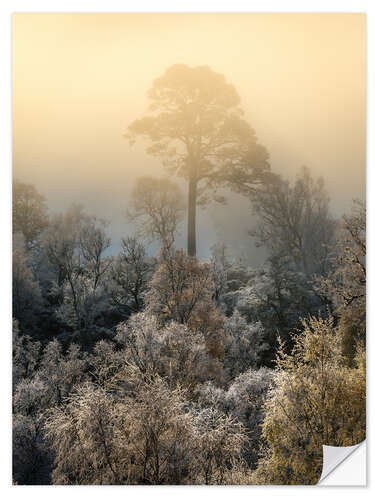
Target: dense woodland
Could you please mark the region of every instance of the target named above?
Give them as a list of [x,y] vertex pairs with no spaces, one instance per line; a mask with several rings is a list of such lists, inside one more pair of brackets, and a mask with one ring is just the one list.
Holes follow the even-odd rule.
[[[174,248],[169,238],[156,257],[148,255],[142,237],[124,237],[119,255],[104,256],[110,244],[105,223],[89,215],[78,205],[59,215],[49,215],[44,200],[33,186],[14,182],[13,318],[13,403],[14,481],[20,484],[268,484],[316,482],[321,470],[321,443],[348,446],[363,439],[365,430],[365,250],[364,233],[365,213],[363,205],[355,202],[352,213],[335,222],[326,213],[316,232],[306,231],[299,251],[289,252],[295,232],[316,216],[313,189],[303,201],[303,210],[292,214],[300,219],[290,232],[272,232],[272,224],[279,224],[283,215],[275,206],[275,219],[269,221],[272,252],[261,269],[249,269],[231,259],[227,248],[217,245],[207,263]],[[298,184],[313,184],[307,173],[288,189],[284,201],[294,207]],[[162,195],[166,198],[173,184],[161,184]],[[152,237],[165,237],[152,226]],[[262,234],[267,226],[261,211]]]
[[[315,179],[305,167],[292,182],[271,173],[264,148],[256,144],[255,136],[240,116],[232,112],[229,123],[221,108],[210,107],[208,115],[223,127],[215,135],[209,126],[210,141],[194,142],[191,118],[187,135],[178,129],[188,151],[187,157],[165,142],[177,125],[162,113],[154,125],[147,119],[135,122],[130,129],[132,134],[149,134],[154,145],[150,152],[164,158],[188,183],[188,253],[175,247],[175,234],[182,230],[186,209],[180,187],[170,178],[140,177],[127,201],[127,216],[138,228],[135,234],[124,234],[120,253],[112,255],[108,222],[88,214],[82,205],[74,205],[58,215],[50,212],[38,188],[15,179],[13,187],[13,478],[16,484],[310,484],[318,482],[322,466],[322,445],[349,446],[365,439],[365,304],[366,280],[365,205],[355,200],[351,211],[340,219],[332,218],[323,179]],[[264,248],[265,260],[262,268],[249,268],[231,256],[231,249],[218,242],[205,262],[195,256],[195,206],[218,199],[218,184],[249,197],[249,213],[258,220],[247,235]],[[172,94],[157,92],[166,81],[159,79],[151,96],[162,107]],[[222,100],[226,108],[237,104],[232,86]],[[149,242],[159,242],[158,255],[149,255]],[[200,102],[198,126],[200,135],[205,125]],[[234,130],[237,138],[251,147],[237,149]],[[219,88],[223,81],[216,79],[210,88]],[[250,174],[244,167],[247,161],[253,166]]]

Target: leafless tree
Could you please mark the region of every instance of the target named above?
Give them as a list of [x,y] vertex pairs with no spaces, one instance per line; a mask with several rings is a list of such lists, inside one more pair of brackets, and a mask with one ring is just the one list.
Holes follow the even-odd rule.
[[257,238],[259,244],[267,246],[273,254],[292,257],[297,267],[308,275],[317,274],[325,275],[328,271],[330,246],[334,240],[335,228],[335,223],[329,212],[329,199],[325,189],[323,179],[314,180],[311,176],[308,169],[304,167],[294,185],[280,177],[274,176],[272,180],[258,188],[251,198],[254,211],[259,219],[259,225],[249,233]]
[[181,191],[178,185],[167,178],[139,177],[137,181],[132,193],[132,201],[127,213],[130,220],[136,221],[139,234],[151,240],[158,240],[163,246],[170,246],[173,244],[178,227],[182,219],[185,205]]
[[144,303],[145,293],[155,267],[155,263],[153,259],[147,258],[145,246],[136,237],[128,237],[122,240],[122,249],[118,256],[113,260],[110,274],[109,287],[109,291],[112,304],[127,312],[137,312],[141,310]]

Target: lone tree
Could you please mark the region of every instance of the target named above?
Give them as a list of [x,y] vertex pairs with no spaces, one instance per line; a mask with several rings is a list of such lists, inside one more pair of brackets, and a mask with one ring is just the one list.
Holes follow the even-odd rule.
[[194,257],[196,253],[196,204],[203,206],[212,200],[224,202],[224,197],[216,195],[218,187],[226,187],[240,193],[249,194],[256,186],[264,181],[269,172],[268,154],[265,148],[257,142],[255,132],[243,117],[243,111],[239,108],[240,98],[234,87],[226,82],[224,76],[213,71],[207,66],[191,67],[181,64],[176,64],[167,69],[163,76],[155,80],[148,94],[151,114],[133,122],[129,127],[128,137],[131,143],[138,137],[146,137],[151,143],[147,151],[151,155],[161,158],[164,165],[170,172],[178,174],[188,182],[188,254]]

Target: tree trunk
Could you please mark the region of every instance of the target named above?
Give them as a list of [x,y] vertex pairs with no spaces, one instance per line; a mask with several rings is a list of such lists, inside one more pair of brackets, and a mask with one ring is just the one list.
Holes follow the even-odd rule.
[[196,208],[197,186],[197,182],[195,176],[189,180],[188,203],[188,256],[196,256]]

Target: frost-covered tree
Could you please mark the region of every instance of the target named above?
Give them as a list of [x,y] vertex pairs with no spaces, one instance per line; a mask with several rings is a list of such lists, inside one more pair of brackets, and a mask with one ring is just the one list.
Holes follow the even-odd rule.
[[159,265],[153,278],[150,285],[150,290],[147,297],[147,306],[150,311],[154,313],[161,319],[166,321],[171,319],[184,324],[188,324],[201,304],[205,302],[211,302],[213,293],[213,283],[211,279],[210,266],[206,263],[201,263],[194,257],[187,256],[182,250],[166,249],[161,250],[159,258]]
[[217,302],[220,309],[228,316],[232,315],[238,304],[238,295],[239,291],[251,283],[254,278],[257,274],[258,270],[246,267],[245,267],[239,262],[233,262],[226,272],[227,277],[225,282],[225,286],[221,293]]
[[254,323],[248,324],[245,318],[240,314],[238,310],[234,310],[232,317],[226,318],[224,329],[225,332],[226,348],[224,365],[228,372],[231,378],[233,378],[251,368],[257,367],[261,360],[261,353],[269,348],[265,341],[265,332],[263,326],[259,321]]
[[[127,398],[119,404],[120,413],[118,435],[121,444],[124,448],[123,458],[128,475],[129,484],[187,484],[192,477],[192,460],[194,424],[191,413],[186,409],[185,392],[178,387],[171,390],[163,379],[157,377],[139,386],[133,398]],[[128,438],[121,437],[127,432]]]
[[353,202],[352,212],[342,218],[336,248],[333,249],[333,270],[326,279],[322,280],[319,284],[320,291],[332,301],[335,315],[339,318],[343,352],[350,363],[355,355],[356,343],[359,341],[364,342],[366,334],[366,208],[363,202],[357,200]]
[[43,440],[43,420],[42,413],[49,405],[48,388],[44,381],[37,375],[30,378],[24,378],[18,382],[15,386],[13,397],[13,427],[12,431],[13,445],[13,480],[21,484],[35,484],[43,466],[48,468],[48,451]]
[[[45,462],[45,456],[46,452],[41,438],[42,420],[39,416],[37,417],[17,413],[13,415],[12,428],[12,454],[13,482],[16,484],[38,484],[38,474],[42,466]],[[43,478],[45,482],[47,478]]]
[[157,374],[160,361],[160,342],[159,337],[160,325],[156,316],[145,313],[139,313],[131,316],[127,322],[120,323],[116,330],[116,340],[125,347],[125,352],[131,364],[137,366],[141,373],[150,374]]
[[198,483],[207,485],[214,484],[224,484],[225,473],[241,458],[241,453],[247,439],[243,425],[230,415],[226,415],[215,408],[207,408],[198,412],[197,417],[197,422],[195,430],[197,447],[196,454],[198,473],[201,478]]
[[126,360],[123,349],[117,349],[116,343],[108,340],[100,340],[94,345],[92,353],[88,355],[87,362],[88,360],[88,370],[98,384],[104,385],[120,372],[123,370],[126,363]]
[[85,261],[85,266],[86,272],[92,277],[94,289],[98,287],[104,275],[109,268],[111,261],[103,258],[103,255],[110,245],[110,239],[106,234],[105,229],[108,223],[104,220],[101,220],[91,216],[85,224],[81,228],[79,235],[79,243],[82,254]]
[[193,408],[186,398],[186,390],[179,387],[171,388],[160,376],[139,378],[128,373],[134,383],[126,387],[115,377],[110,391],[88,382],[80,386],[67,398],[62,406],[51,409],[47,414],[46,433],[55,455],[55,467],[52,473],[53,484],[222,484],[226,473],[240,457],[242,447],[246,440],[242,425],[232,418],[216,410]]
[[172,387],[179,385],[187,388],[191,392],[199,382],[212,378],[213,374],[214,363],[208,350],[206,341],[204,336],[201,332],[191,330],[185,326],[175,322],[171,322],[164,327],[160,333],[160,359],[163,369],[163,375]]
[[341,339],[337,328],[333,327],[333,319],[312,318],[304,323],[304,329],[295,339],[295,347],[290,355],[279,352],[275,382],[264,407],[266,416],[263,425],[263,436],[267,444],[265,455],[260,461],[255,478],[259,484],[315,484],[319,479],[322,468],[322,445],[339,446],[351,446],[365,439],[366,427],[366,385],[365,354],[362,348],[358,348],[354,368],[345,366],[341,352]]
[[74,204],[63,214],[59,214],[52,218],[45,234],[45,249],[50,262],[55,270],[57,283],[59,287],[68,282],[74,294],[74,277],[85,269],[86,274],[90,274],[96,288],[99,284],[101,279],[109,266],[109,262],[104,260],[103,255],[111,242],[105,232],[106,222],[85,213],[82,205]]
[[275,375],[275,371],[265,367],[257,369],[250,369],[243,373],[237,376],[226,392],[225,397],[225,407],[235,418],[243,424],[249,435],[249,440],[244,450],[243,456],[247,463],[254,468],[258,460],[263,443],[262,436],[262,426],[265,414],[263,406]]
[[196,384],[213,376],[210,370],[212,363],[203,334],[191,330],[185,325],[173,321],[165,325],[160,324],[156,317],[146,313],[140,313],[131,316],[126,323],[120,323],[117,328],[116,340],[125,347],[122,356],[130,364],[137,367],[141,374],[151,376],[158,375],[163,377],[171,387],[181,386],[193,390]]
[[48,229],[45,235],[45,248],[46,254],[55,271],[55,279],[50,288],[50,294],[55,296],[56,310],[57,316],[63,327],[67,326],[70,330],[83,332],[92,327],[107,305],[107,295],[104,288],[105,276],[111,264],[110,259],[104,257],[104,253],[109,245],[109,239],[105,234],[105,222],[86,214],[81,205],[74,205],[64,214],[60,214],[52,218]]
[[83,259],[79,248],[80,230],[82,225],[87,219],[87,215],[85,214],[81,205],[73,205],[67,210],[65,214],[59,214],[51,218],[50,223],[45,235],[45,247],[47,256],[55,271],[57,285],[61,287],[66,280],[70,281],[75,272],[80,268]]
[[117,308],[123,315],[132,312],[137,312],[141,311],[144,305],[145,294],[148,288],[149,281],[151,280],[155,265],[154,259],[148,258],[146,254],[146,248],[137,238],[133,237],[122,238],[121,250],[119,254],[113,261],[110,272],[110,278],[107,283],[111,304]]
[[311,315],[324,312],[324,304],[319,295],[316,294],[312,283],[305,274],[296,270],[294,265],[289,258],[282,258],[274,257],[269,260],[264,267],[256,271],[246,286],[236,291],[236,306],[241,314],[251,323],[260,321],[265,331],[265,340],[271,348],[264,352],[262,358],[263,362],[272,363],[277,349],[277,337],[280,336],[286,344],[286,348],[290,349],[294,343],[290,333],[301,326],[301,320]]
[[187,256],[182,250],[167,249],[163,248],[159,260],[159,266],[151,282],[146,302],[147,310],[156,315],[160,321],[165,322],[173,320],[186,325],[192,331],[199,332],[204,336],[207,349],[212,359],[212,372],[214,377],[222,377],[220,361],[224,358],[224,332],[223,328],[224,318],[214,304],[213,297],[214,286],[211,277],[211,271],[208,263],[201,263],[194,257]]
[[261,438],[264,415],[263,405],[266,399],[268,391],[274,378],[275,372],[271,369],[263,367],[259,369],[251,369],[239,375],[230,385],[227,390],[216,386],[210,382],[200,385],[198,389],[200,402],[204,407],[211,408],[215,408],[231,416],[242,424],[247,433],[248,439],[245,444],[242,451],[242,457],[249,467],[254,468],[259,457],[262,444],[262,438]]
[[56,465],[52,476],[55,484],[180,484],[189,472],[189,456],[188,452],[192,431],[192,418],[184,409],[183,393],[178,389],[171,391],[161,378],[140,385],[135,397],[118,398],[107,393],[102,388],[88,384],[78,388],[63,407],[51,410],[46,423],[47,435],[51,442],[56,454]]
[[46,384],[39,376],[34,376],[36,377],[21,380],[17,385],[14,392],[13,403],[14,412],[28,416],[32,415],[35,416],[48,406],[48,388]]
[[[51,451],[45,441],[45,433],[44,426],[45,412],[56,405],[60,405],[73,389],[74,385],[83,381],[86,377],[86,358],[74,344],[70,345],[66,354],[64,356],[60,343],[56,340],[46,346],[38,362],[37,369],[32,372],[28,371],[27,376],[20,379],[14,379],[13,409],[13,480],[21,484],[48,484],[51,464]],[[40,343],[34,342],[32,347],[35,355]],[[24,347],[31,343],[23,337]],[[31,357],[33,352],[31,348],[27,357]],[[31,359],[36,367],[35,360]]]
[[43,352],[40,363],[40,367],[38,371],[38,377],[46,384],[46,395],[50,401],[49,406],[61,403],[64,397],[68,395],[75,385],[83,381],[86,377],[85,371],[87,366],[87,357],[76,344],[70,344],[66,353],[63,353],[62,346],[56,338],[47,344]]
[[55,467],[52,473],[53,484],[119,484],[122,477],[118,471],[119,465],[119,448],[115,442],[114,414],[113,416],[114,404],[113,397],[107,394],[102,388],[86,383],[73,392],[63,406],[56,406],[48,412],[45,426],[47,439],[51,444],[55,454]]
[[259,220],[258,226],[250,232],[257,240],[259,244],[267,246],[273,255],[279,255],[292,258],[298,270],[302,271],[309,276],[313,274],[326,275],[329,269],[329,251],[335,235],[335,222],[329,212],[329,200],[322,177],[314,181],[307,167],[303,167],[294,185],[280,177],[275,176],[268,182],[261,185],[252,195],[252,207]]
[[84,274],[75,274],[62,286],[62,302],[56,311],[57,316],[61,322],[74,330],[88,330],[94,325],[95,321],[103,312],[107,305],[107,295],[103,287],[96,284],[94,279]]
[[31,377],[36,370],[38,364],[41,348],[40,342],[34,340],[28,335],[20,333],[17,319],[13,319],[13,330],[12,328],[13,336],[12,344],[13,356],[13,372],[13,387],[22,379]]

